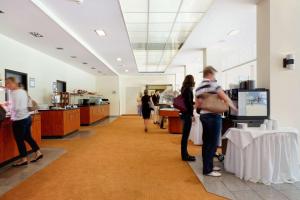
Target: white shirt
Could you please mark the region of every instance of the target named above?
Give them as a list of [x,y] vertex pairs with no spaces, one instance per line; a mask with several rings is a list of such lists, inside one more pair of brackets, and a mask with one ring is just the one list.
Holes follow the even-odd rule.
[[15,121],[17,120],[21,120],[29,117],[30,115],[28,109],[28,96],[26,91],[22,89],[16,89],[18,90],[13,90],[9,91],[9,105],[11,116],[11,120]]

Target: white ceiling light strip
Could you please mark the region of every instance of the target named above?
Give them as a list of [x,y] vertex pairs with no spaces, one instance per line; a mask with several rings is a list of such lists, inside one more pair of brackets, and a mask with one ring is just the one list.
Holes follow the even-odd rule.
[[43,4],[41,0],[31,0],[31,2],[37,6],[40,9],[51,19],[56,23],[65,31],[70,35],[84,47],[91,53],[96,57],[103,63],[113,72],[117,75],[119,76],[120,75],[104,58],[100,55],[86,42],[77,34],[69,27],[58,17],[49,9],[47,7],[45,4]]
[[[202,18],[203,14],[207,11],[213,0],[120,0],[121,7],[131,43],[139,72],[159,72],[163,71],[163,73],[179,50],[179,48],[187,38],[195,26]],[[145,56],[141,56],[141,52],[145,52]]]

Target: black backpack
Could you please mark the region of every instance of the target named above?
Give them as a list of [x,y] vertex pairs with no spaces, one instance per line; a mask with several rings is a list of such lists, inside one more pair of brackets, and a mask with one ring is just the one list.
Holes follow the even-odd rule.
[[6,111],[1,105],[0,107],[0,122],[4,120],[6,117]]

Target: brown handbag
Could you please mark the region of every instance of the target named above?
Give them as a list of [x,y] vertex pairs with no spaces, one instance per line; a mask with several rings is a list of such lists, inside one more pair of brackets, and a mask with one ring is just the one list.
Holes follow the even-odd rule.
[[205,93],[200,96],[201,100],[201,104],[200,106],[202,110],[205,110],[214,113],[223,113],[229,110],[229,108],[228,104],[221,99],[220,98],[218,95],[219,94],[215,94]]

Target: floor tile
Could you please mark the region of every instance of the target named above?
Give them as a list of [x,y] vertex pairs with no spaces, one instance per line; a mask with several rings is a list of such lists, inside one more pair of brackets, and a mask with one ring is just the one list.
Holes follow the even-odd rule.
[[296,189],[292,190],[281,190],[280,192],[286,196],[289,200],[300,200],[300,190],[295,190]]
[[272,184],[272,187],[277,190],[293,190],[298,188],[293,184],[285,183],[284,183],[282,184]]
[[215,182],[209,182],[203,183],[204,186],[207,191],[214,194],[218,194],[217,195],[225,197],[229,199],[235,199],[234,195],[229,191],[228,190],[222,182],[218,182],[219,181]]
[[265,200],[288,200],[288,198],[278,191],[272,188],[268,189],[261,189],[256,190],[257,194],[262,198]]
[[237,191],[233,192],[234,196],[235,196],[236,200],[263,200],[262,198],[258,196],[258,194],[251,190],[247,190],[249,191]]
[[238,191],[251,190],[250,186],[249,188],[248,186],[245,182],[234,176],[224,176],[222,180],[222,181],[229,190],[230,191]]

